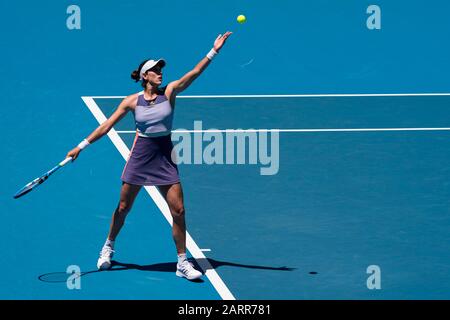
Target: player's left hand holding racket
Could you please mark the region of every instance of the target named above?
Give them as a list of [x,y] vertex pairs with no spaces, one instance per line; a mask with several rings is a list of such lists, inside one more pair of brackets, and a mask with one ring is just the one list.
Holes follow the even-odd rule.
[[72,160],[73,161],[77,158],[81,150],[78,146],[69,152],[64,160],[50,170],[45,173],[27,184],[22,188],[14,194],[14,199],[16,199],[30,192],[35,188],[40,185],[48,179],[52,174]]

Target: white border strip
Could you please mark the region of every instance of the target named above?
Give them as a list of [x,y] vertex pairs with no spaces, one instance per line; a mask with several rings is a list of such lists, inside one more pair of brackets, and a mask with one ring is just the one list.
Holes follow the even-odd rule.
[[[306,133],[311,132],[369,132],[392,131],[450,131],[450,127],[437,127],[435,128],[368,128],[328,129],[227,129],[221,130],[217,129],[205,130],[172,130],[172,133],[228,133],[226,132],[235,133],[242,133],[265,132],[288,132],[286,133],[302,132]],[[124,134],[135,134],[137,131],[116,131],[117,133]]]
[[[208,278],[223,300],[235,300],[235,298],[215,270],[210,264],[203,253],[187,231],[186,236],[187,248],[194,258],[198,261],[199,265],[205,273]],[[172,227],[173,220],[166,202],[155,186],[145,186],[145,189],[163,214],[166,219]],[[126,161],[130,152],[130,151],[126,145],[115,130],[111,129],[108,133],[108,136]],[[99,123],[100,124],[107,120],[103,113],[95,102],[93,97],[81,97],[91,112]]]
[[[200,99],[223,98],[305,98],[328,97],[406,97],[429,96],[450,96],[450,93],[380,93],[378,94],[306,94],[268,95],[195,95],[177,96],[177,98],[186,99]],[[125,98],[125,96],[89,96],[94,99],[105,98]]]

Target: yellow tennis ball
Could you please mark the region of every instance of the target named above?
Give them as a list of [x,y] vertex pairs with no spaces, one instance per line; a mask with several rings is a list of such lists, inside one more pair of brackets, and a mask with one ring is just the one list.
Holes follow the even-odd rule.
[[239,15],[237,18],[237,22],[241,24],[245,23],[246,21],[246,17],[243,15]]

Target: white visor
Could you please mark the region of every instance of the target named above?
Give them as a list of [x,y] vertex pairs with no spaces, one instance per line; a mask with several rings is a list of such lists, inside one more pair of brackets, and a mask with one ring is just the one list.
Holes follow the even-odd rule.
[[148,60],[142,67],[140,73],[140,80],[144,79],[143,78],[143,75],[150,69],[152,68],[159,63],[161,63],[161,67],[164,67],[166,63],[164,59],[161,59],[157,60]]

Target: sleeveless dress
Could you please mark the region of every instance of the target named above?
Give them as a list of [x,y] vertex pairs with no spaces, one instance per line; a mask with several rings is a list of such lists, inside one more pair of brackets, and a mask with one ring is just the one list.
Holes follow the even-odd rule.
[[171,155],[173,147],[171,139],[171,135],[173,116],[173,109],[165,94],[158,95],[154,101],[145,101],[144,94],[139,94],[137,105],[134,112],[133,111],[136,127],[136,136],[129,156],[121,177],[123,182],[136,185],[147,186],[169,185],[179,182],[179,178],[177,165],[173,161]]

